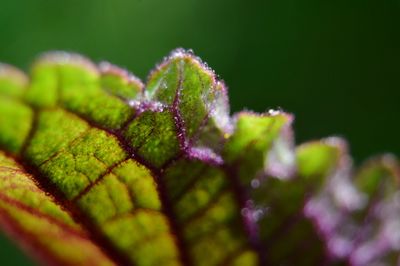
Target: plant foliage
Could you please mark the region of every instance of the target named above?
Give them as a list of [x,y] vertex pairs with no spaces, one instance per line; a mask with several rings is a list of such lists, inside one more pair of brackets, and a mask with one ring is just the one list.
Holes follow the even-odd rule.
[[8,65],[0,65],[0,227],[37,259],[47,265],[372,265],[397,265],[400,245],[400,221],[399,166],[394,156],[386,155],[370,160],[358,170],[354,170],[344,141],[339,138],[330,138],[295,146],[291,126],[293,115],[279,111],[270,111],[264,114],[241,112],[230,117],[226,87],[209,68],[190,52],[178,48],[151,72],[145,85],[130,73],[108,63],[94,64],[81,56],[59,52],[45,54],[34,63],[29,76]]

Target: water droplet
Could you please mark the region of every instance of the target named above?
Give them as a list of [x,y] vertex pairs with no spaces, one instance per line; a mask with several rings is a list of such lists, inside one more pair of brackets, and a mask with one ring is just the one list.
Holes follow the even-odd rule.
[[245,217],[248,217],[250,212],[249,208],[242,208],[241,211],[241,215]]
[[276,115],[280,114],[280,111],[272,109],[269,109],[268,112],[268,114],[272,116],[276,116]]
[[258,179],[254,179],[252,180],[251,181],[251,187],[254,188],[254,189],[259,188],[260,184],[260,181]]
[[252,212],[252,217],[254,221],[259,221],[264,215],[265,214],[263,209],[257,209]]

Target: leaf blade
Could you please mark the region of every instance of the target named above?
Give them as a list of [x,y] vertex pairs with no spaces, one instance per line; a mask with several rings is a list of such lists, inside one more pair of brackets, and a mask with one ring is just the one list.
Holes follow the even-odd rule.
[[[163,61],[150,75],[146,87],[136,78],[126,71],[106,63],[97,66],[81,56],[62,53],[50,53],[39,59],[32,69],[30,82],[20,71],[0,64],[0,148],[17,159],[23,166],[24,175],[34,177],[40,193],[48,193],[79,222],[79,228],[90,237],[90,243],[108,255],[113,263],[125,265],[258,265],[288,263],[297,265],[348,263],[359,265],[372,262],[393,262],[397,259],[396,238],[387,236],[390,230],[397,231],[396,217],[388,214],[396,211],[398,164],[397,160],[378,160],[362,169],[353,181],[351,160],[344,141],[334,138],[303,144],[295,150],[292,129],[293,116],[277,110],[260,115],[248,112],[242,112],[230,118],[226,87],[205,64],[191,53],[178,49]],[[12,202],[2,194],[4,189],[0,189],[0,208],[7,209]],[[365,252],[372,244],[378,247],[366,257]],[[376,192],[377,183],[383,184],[386,189]],[[376,243],[390,239],[383,248]],[[375,213],[376,205],[385,215]],[[334,224],[325,217],[337,218]],[[370,233],[368,228],[375,228],[378,233]],[[57,256],[57,250],[50,252]],[[379,195],[375,203],[375,193]]]
[[95,246],[79,225],[74,222],[70,214],[64,211],[56,204],[50,196],[46,195],[13,159],[0,152],[0,184],[1,188],[0,199],[0,224],[6,232],[13,236],[17,240],[33,255],[43,262],[49,265],[54,265],[58,264],[67,265],[86,265],[90,264],[103,265],[115,265],[96,245]]

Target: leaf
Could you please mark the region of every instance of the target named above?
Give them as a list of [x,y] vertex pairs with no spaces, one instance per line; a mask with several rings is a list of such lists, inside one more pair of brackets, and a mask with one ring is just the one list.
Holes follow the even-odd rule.
[[191,53],[178,48],[152,71],[146,85],[127,71],[105,62],[98,66],[78,55],[56,52],[41,56],[33,66],[29,78],[13,67],[0,64],[0,177],[0,225],[18,242],[45,264],[66,265],[106,265],[311,265],[347,263],[358,265],[386,263],[393,264],[397,261],[400,240],[398,218],[398,184],[399,172],[397,160],[388,156],[373,160],[352,176],[351,162],[344,140],[333,138],[304,144],[295,148],[291,126],[293,119],[291,114],[272,110],[262,115],[243,111],[230,118],[226,87],[207,66]]
[[100,250],[98,246],[94,245],[85,231],[80,225],[74,222],[70,214],[63,210],[59,205],[55,204],[54,199],[49,195],[44,193],[31,177],[24,172],[23,168],[12,159],[0,151],[0,223],[3,229],[12,237],[20,241],[25,249],[42,261],[54,265],[60,263],[66,265],[114,265],[114,263]]

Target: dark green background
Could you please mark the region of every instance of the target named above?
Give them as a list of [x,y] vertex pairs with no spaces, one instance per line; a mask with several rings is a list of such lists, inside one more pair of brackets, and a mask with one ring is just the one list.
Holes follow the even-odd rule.
[[[46,50],[64,50],[82,53],[97,61],[105,59],[129,69],[143,79],[156,63],[171,50],[177,47],[191,48],[219,74],[229,86],[232,110],[237,111],[246,108],[258,111],[280,107],[296,115],[295,129],[297,142],[333,135],[344,136],[351,144],[351,151],[358,163],[370,155],[388,151],[400,155],[400,128],[398,116],[400,112],[400,0],[257,0],[71,0],[65,1],[43,0],[0,1],[0,60],[27,69],[36,55]],[[2,265],[26,265],[29,261],[4,239],[0,240],[0,257]]]

